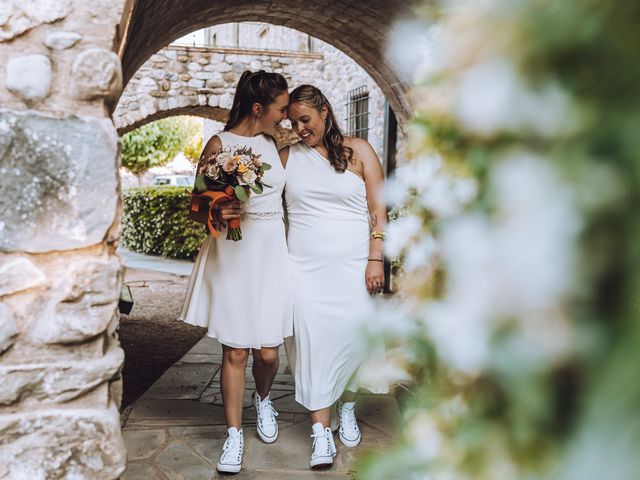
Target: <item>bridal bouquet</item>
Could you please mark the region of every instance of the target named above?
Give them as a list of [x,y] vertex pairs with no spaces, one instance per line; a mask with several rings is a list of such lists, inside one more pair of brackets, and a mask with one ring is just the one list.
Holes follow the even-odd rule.
[[[206,223],[214,237],[218,238],[219,234],[214,227],[215,211],[219,202],[237,199],[246,203],[249,199],[250,190],[260,195],[264,188],[270,186],[261,181],[265,171],[270,169],[271,165],[260,160],[260,156],[253,153],[251,147],[231,146],[224,148],[219,152],[203,158],[198,166],[190,211],[191,218],[202,223]],[[228,221],[227,239],[236,241],[241,240],[242,236],[239,218]]]

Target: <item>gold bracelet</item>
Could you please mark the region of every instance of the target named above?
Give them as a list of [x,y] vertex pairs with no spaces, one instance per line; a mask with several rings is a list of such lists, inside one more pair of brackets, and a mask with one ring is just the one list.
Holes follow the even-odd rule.
[[379,239],[384,240],[385,236],[385,232],[383,231],[372,231],[371,234],[371,238],[374,239]]

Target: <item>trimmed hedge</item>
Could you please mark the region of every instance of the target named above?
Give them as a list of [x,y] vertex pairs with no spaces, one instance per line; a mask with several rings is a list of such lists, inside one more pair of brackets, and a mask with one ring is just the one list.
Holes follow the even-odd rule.
[[129,250],[140,253],[180,259],[194,259],[202,242],[206,236],[206,231],[205,227],[189,219],[187,214],[190,203],[190,195],[186,193],[184,187],[143,187],[128,189],[123,193],[124,207],[122,223],[122,245]]

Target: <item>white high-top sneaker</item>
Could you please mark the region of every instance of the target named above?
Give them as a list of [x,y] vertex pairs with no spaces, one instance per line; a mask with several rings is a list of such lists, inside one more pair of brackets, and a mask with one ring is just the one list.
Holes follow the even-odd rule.
[[254,392],[253,397],[253,403],[256,410],[256,420],[257,432],[262,441],[269,444],[275,442],[278,436],[278,425],[276,420],[277,412],[274,408],[269,394],[262,400],[257,392]]
[[357,447],[361,441],[361,434],[358,425],[355,413],[355,402],[344,402],[346,403],[338,402],[338,412],[340,424],[339,427],[339,438],[342,444],[348,447]]
[[313,434],[310,436],[314,439],[312,446],[312,453],[310,461],[310,469],[325,467],[332,465],[337,453],[332,433],[329,427],[323,427],[322,423],[318,422],[312,426]]
[[217,469],[219,472],[230,473],[237,473],[241,471],[244,445],[242,427],[239,431],[236,427],[229,427],[227,434],[227,438],[224,444],[220,459],[217,465]]

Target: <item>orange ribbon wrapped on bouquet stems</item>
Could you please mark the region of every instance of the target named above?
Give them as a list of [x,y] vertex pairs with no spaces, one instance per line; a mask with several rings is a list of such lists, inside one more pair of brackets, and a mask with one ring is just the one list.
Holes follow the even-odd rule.
[[[211,234],[217,239],[220,234],[214,225],[216,208],[220,202],[233,200],[237,198],[236,194],[232,186],[228,186],[222,191],[207,191],[200,194],[191,193],[192,197],[189,216],[193,220],[206,224]],[[227,239],[237,241],[242,239],[240,224],[240,219],[236,218],[228,221]]]

